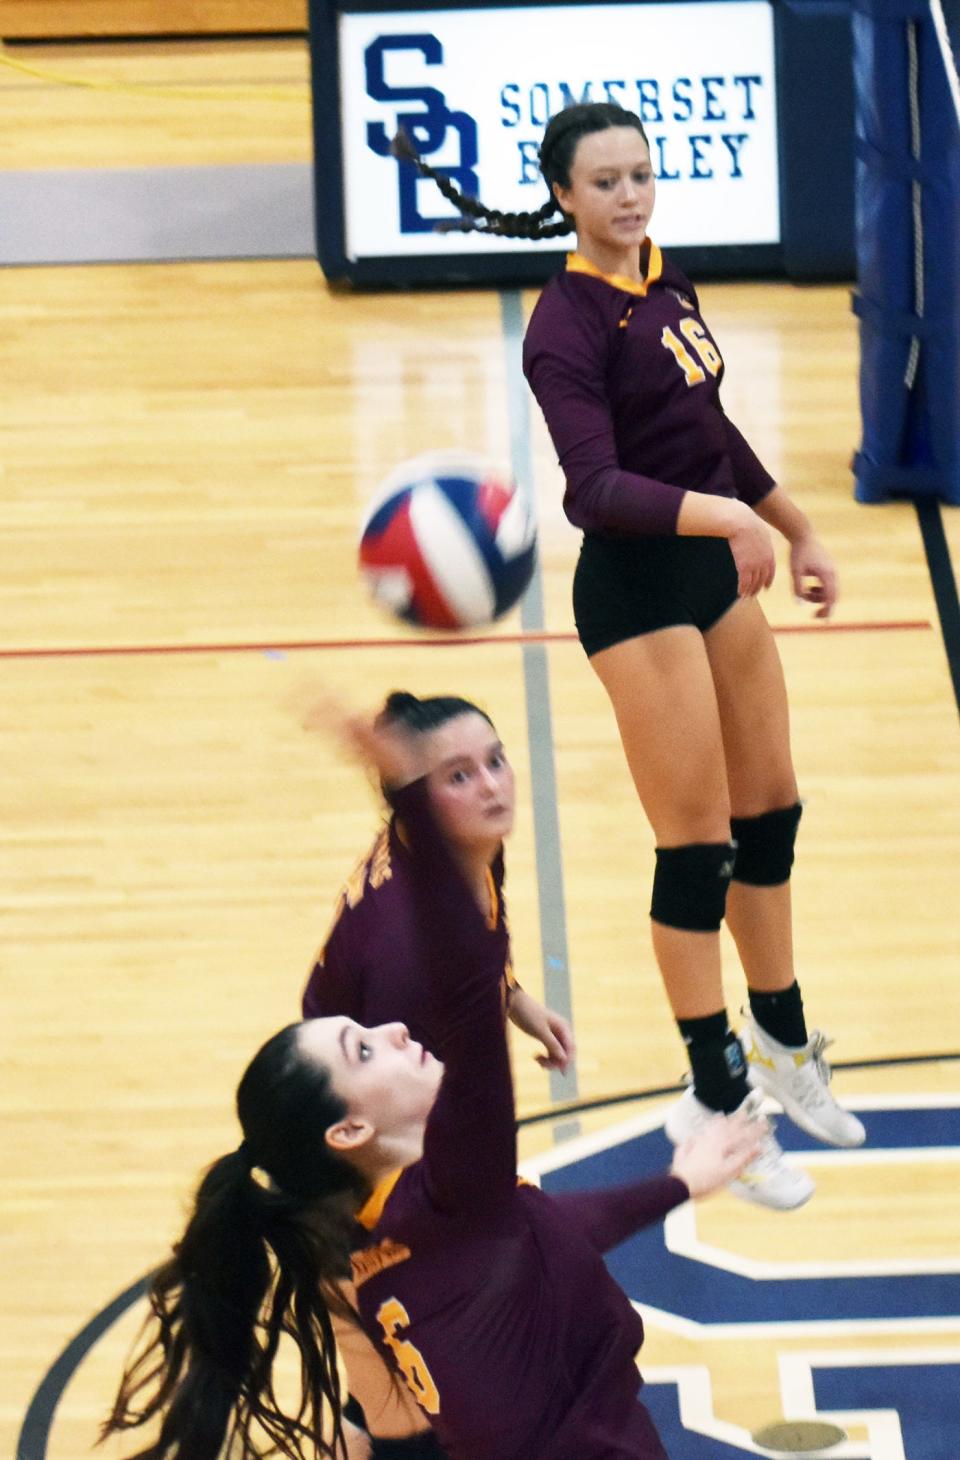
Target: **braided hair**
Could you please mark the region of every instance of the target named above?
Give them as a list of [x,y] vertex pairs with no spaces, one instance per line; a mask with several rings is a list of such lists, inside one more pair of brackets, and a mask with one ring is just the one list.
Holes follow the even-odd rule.
[[[437,232],[460,231],[528,239],[541,239],[569,234],[575,231],[574,219],[563,212],[553,193],[555,183],[566,189],[570,186],[570,168],[579,142],[584,135],[614,127],[632,127],[647,141],[643,127],[637,115],[613,103],[575,103],[552,115],[548,122],[538,154],[540,171],[550,191],[549,200],[535,211],[512,213],[489,208],[480,201],[461,192],[446,174],[425,164],[404,130],[398,131],[391,144],[394,156],[415,166],[422,175],[435,183],[441,193],[461,214],[460,219],[436,224]],[[561,215],[557,222],[547,222],[556,213]]]

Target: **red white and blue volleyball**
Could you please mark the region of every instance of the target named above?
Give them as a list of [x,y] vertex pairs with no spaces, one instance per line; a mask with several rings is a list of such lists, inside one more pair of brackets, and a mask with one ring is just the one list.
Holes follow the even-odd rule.
[[534,514],[522,490],[480,458],[464,453],[433,452],[403,463],[384,481],[374,497],[362,526],[359,555],[361,572],[375,600],[400,619],[422,628],[460,630],[489,624],[509,611],[520,600],[532,577],[537,549]]

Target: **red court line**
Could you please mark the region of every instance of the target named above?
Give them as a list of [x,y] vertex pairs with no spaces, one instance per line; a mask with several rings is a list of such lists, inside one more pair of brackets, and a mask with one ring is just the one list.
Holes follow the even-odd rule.
[[[0,659],[49,659],[186,655],[195,654],[286,653],[313,651],[432,647],[467,647],[500,644],[555,643],[575,643],[578,637],[572,632],[522,632],[498,635],[427,634],[366,639],[336,639],[226,643],[75,646],[0,649]],[[778,635],[806,634],[860,633],[931,630],[930,620],[904,620],[817,624],[773,625],[773,632]]]

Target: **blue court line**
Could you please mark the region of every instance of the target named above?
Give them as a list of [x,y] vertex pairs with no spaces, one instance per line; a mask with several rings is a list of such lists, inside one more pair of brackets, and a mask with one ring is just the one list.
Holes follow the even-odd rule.
[[[518,1129],[559,1119],[563,1115],[572,1116],[622,1105],[680,1094],[685,1087],[682,1083],[672,1083],[667,1085],[607,1094],[587,1099],[571,1101],[569,1105],[559,1109],[552,1107],[520,1117],[517,1121]],[[833,1072],[934,1064],[960,1061],[960,1049],[925,1054],[841,1061],[830,1061]]]
[[[776,1272],[777,1257],[769,1260],[765,1275],[753,1275],[724,1260],[721,1242],[715,1254],[670,1243],[667,1225],[656,1224],[637,1233],[606,1256],[609,1271],[632,1300],[705,1327],[754,1324],[803,1324],[829,1322],[898,1322],[929,1319],[954,1321],[960,1310],[960,1275],[949,1257],[911,1269],[907,1253],[901,1271],[873,1272],[866,1251],[862,1271],[829,1272],[829,1245],[811,1248],[803,1275],[789,1271],[790,1247],[785,1252],[789,1270]],[[862,1115],[867,1135],[864,1149],[838,1153],[852,1175],[860,1170],[862,1186],[853,1186],[874,1224],[883,1230],[890,1217],[881,1193],[869,1186],[870,1163],[887,1153],[894,1162],[904,1153],[960,1147],[960,1105],[861,1107],[853,1096],[849,1103]],[[657,1125],[543,1174],[541,1185],[549,1193],[607,1188],[661,1172],[670,1161],[671,1147],[662,1126]],[[782,1118],[775,1133],[786,1151],[797,1154],[823,1151],[821,1144]]]
[[48,1370],[31,1399],[19,1434],[15,1455],[17,1460],[44,1460],[55,1413],[64,1390],[83,1359],[105,1332],[137,1301],[146,1293],[152,1274],[147,1274],[129,1286],[88,1322],[69,1342]]
[[[545,1003],[572,1022],[572,1007],[560,831],[559,824],[547,650],[545,644],[525,642],[522,646],[540,923],[541,950]],[[505,290],[500,293],[502,329],[505,349],[511,464],[514,479],[534,512],[534,490],[527,386],[522,370],[523,317],[521,296],[518,290]],[[531,584],[521,604],[521,626],[526,633],[544,630],[543,580],[538,555]],[[579,1084],[573,1064],[565,1075],[550,1070],[550,1098],[556,1101],[576,1098]],[[554,1135],[560,1140],[573,1132],[558,1128]]]
[[[153,1272],[146,1274],[130,1285],[84,1325],[68,1342],[47,1370],[30,1400],[17,1441],[16,1460],[46,1460],[49,1437],[59,1403],[70,1381],[85,1357],[109,1328],[146,1293]],[[894,1057],[838,1063],[833,1068],[880,1068],[960,1058],[960,1050],[944,1053]],[[583,1102],[579,1108],[585,1110],[630,1101],[654,1098],[673,1092],[679,1087],[654,1088]],[[551,1117],[556,1119],[556,1112],[547,1111],[530,1115],[518,1121],[518,1126],[527,1126]]]

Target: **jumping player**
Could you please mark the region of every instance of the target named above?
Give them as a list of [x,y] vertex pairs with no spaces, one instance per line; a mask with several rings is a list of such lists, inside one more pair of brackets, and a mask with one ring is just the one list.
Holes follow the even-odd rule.
[[[439,1035],[435,1059],[399,1023],[368,1029],[340,1015],[290,1026],[267,1042],[244,1073],[236,1097],[243,1142],[208,1170],[183,1237],[153,1283],[146,1343],[124,1376],[106,1434],[160,1418],[160,1438],[143,1456],[215,1460],[225,1440],[244,1456],[258,1454],[257,1429],[285,1456],[333,1455],[335,1442],[322,1437],[323,1410],[340,1408],[327,1301],[350,1263],[362,1321],[429,1416],[447,1450],[465,1460],[666,1460],[651,1420],[639,1399],[635,1353],[642,1339],[642,1321],[606,1269],[600,1255],[690,1196],[702,1196],[731,1179],[756,1152],[759,1127],[746,1116],[718,1117],[677,1149],[670,1173],[617,1189],[552,1197],[517,1181],[513,1093],[502,1009],[503,944],[437,829],[414,745],[359,724],[353,736],[397,790],[395,803],[413,849],[417,905],[426,941],[425,979]],[[273,1363],[281,1331],[300,1349],[303,1394],[295,1419],[283,1414],[273,1388]]]
[[[793,962],[790,877],[801,810],[790,750],[787,699],[778,652],[756,596],[774,579],[771,526],[788,540],[794,591],[827,617],[837,597],[836,572],[807,518],[773,480],[721,407],[722,356],[702,317],[695,288],[646,235],[656,193],[647,140],[638,116],[613,104],[571,105],[548,122],[538,160],[551,196],[534,214],[504,215],[462,195],[448,179],[422,162],[401,134],[394,149],[434,181],[477,231],[538,239],[576,231],[577,248],[534,308],[524,343],[524,370],[543,412],[566,478],[565,512],[584,535],[572,593],[579,638],[611,701],[635,785],[658,844],[651,910],[654,951],[692,1068],[692,1086],[667,1118],[667,1134],[680,1141],[715,1111],[732,1111],[744,1102],[751,1081],[775,1097],[794,1120],[817,1138],[839,1146],[857,1146],[865,1138],[862,1124],[833,1100],[821,1033],[808,1034]],[[800,1206],[814,1191],[808,1175],[787,1165],[772,1134],[760,1159],[734,1188],[743,1197],[782,1209]],[[729,1026],[722,990],[719,927],[726,916],[747,977],[749,1006],[741,1043]]]
[[[449,695],[420,698],[403,691],[390,694],[379,716],[383,725],[398,727],[416,738],[425,767],[431,803],[459,867],[487,914],[490,930],[502,947],[502,999],[511,1023],[544,1045],[539,1063],[565,1071],[575,1049],[568,1021],[544,1007],[517,983],[513,972],[503,890],[504,874],[503,841],[512,829],[515,804],[514,775],[503,745],[489,717],[469,700]],[[394,812],[340,893],[331,929],[313,967],[302,1000],[304,1018],[344,1016],[367,1026],[403,1020],[412,1038],[430,1049],[436,1046],[435,1016],[423,982],[424,936],[418,916],[412,853],[401,821]],[[352,1458],[367,1455],[373,1460],[428,1460],[443,1453],[422,1412],[395,1383],[376,1352],[356,1326],[335,1318],[334,1323],[350,1392],[344,1411]]]

